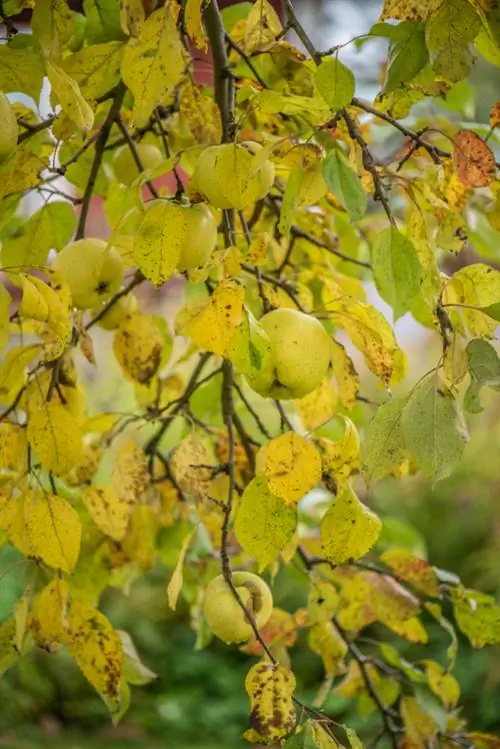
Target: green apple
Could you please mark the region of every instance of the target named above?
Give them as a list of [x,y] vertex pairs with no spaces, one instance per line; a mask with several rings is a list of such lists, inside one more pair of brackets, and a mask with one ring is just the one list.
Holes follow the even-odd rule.
[[293,309],[281,308],[264,315],[260,321],[260,325],[271,341],[272,360],[267,367],[247,377],[250,387],[263,396],[281,400],[300,398],[313,391],[327,375],[330,362],[330,338],[321,323],[312,316]]
[[[131,150],[127,144],[117,149],[113,161],[113,170],[118,181],[127,186],[132,185],[139,175],[139,170]],[[145,170],[153,168],[159,165],[163,159],[162,153],[158,147],[150,144],[138,143],[136,146],[136,150],[142,165]]]
[[96,238],[87,238],[72,242],[64,247],[56,257],[53,263],[53,268],[60,273],[67,282],[71,290],[73,305],[81,309],[94,309],[115,294],[119,289],[123,279],[124,269],[122,258],[118,252],[104,241]]
[[[224,577],[220,575],[210,582],[205,591],[204,606],[204,615],[209,627],[214,634],[226,643],[242,643],[248,641],[254,631]],[[252,615],[258,628],[262,628],[267,622],[272,612],[273,606],[272,594],[267,584],[258,576],[252,573],[243,571],[233,572],[232,578],[234,586],[245,606]]]
[[274,165],[267,159],[255,169],[254,161],[255,155],[262,148],[258,143],[235,144],[231,143],[205,148],[200,155],[191,182],[191,188],[198,192],[215,208],[242,210],[253,203],[265,197],[273,184],[275,172]]
[[[133,314],[137,311],[138,305],[136,296],[133,294],[127,294],[116,301],[97,323],[102,329],[110,331],[115,330],[125,318]],[[99,309],[93,310],[93,315],[98,313]]]
[[0,162],[8,160],[13,155],[16,150],[19,130],[17,120],[13,109],[6,95],[0,90]]
[[168,238],[172,244],[172,249],[180,247],[180,257],[177,267],[181,272],[195,269],[204,265],[215,247],[217,239],[217,223],[212,212],[205,203],[194,204],[180,203],[175,201],[158,199],[146,203],[146,211],[152,206],[160,203],[165,206],[164,218],[165,224],[168,228]]

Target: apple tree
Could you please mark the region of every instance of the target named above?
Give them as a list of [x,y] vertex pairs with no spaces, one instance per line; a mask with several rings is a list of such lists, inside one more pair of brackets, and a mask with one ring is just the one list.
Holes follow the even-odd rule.
[[[500,609],[492,599],[400,545],[377,552],[383,521],[370,508],[370,486],[381,479],[401,481],[418,471],[437,483],[460,464],[471,424],[500,384],[500,361],[494,339],[500,316],[500,273],[490,262],[498,255],[500,192],[495,155],[500,102],[489,101],[490,121],[466,126],[433,105],[456,94],[477,59],[500,65],[500,8],[491,0],[384,0],[379,21],[362,36],[329,50],[317,50],[289,0],[284,0],[283,17],[265,0],[219,9],[216,0],[84,0],[84,13],[72,11],[64,0],[2,0],[0,8],[6,36],[0,45],[0,345],[4,354],[0,368],[0,527],[2,542],[16,548],[28,575],[24,593],[0,628],[0,667],[5,671],[38,647],[55,654],[64,646],[118,722],[130,703],[130,686],[148,681],[132,641],[98,610],[107,587],[125,588],[157,564],[165,573],[164,605],[173,608],[184,598],[198,651],[218,638],[248,656],[249,722],[241,729],[248,742],[302,749],[383,744],[407,749],[499,746],[496,737],[474,732],[460,711],[460,686],[453,674],[459,630],[475,648],[500,643]],[[372,38],[384,39],[389,50],[380,91],[373,102],[357,97],[355,76],[342,60],[347,44],[363,50]],[[440,346],[431,370],[419,379],[409,371],[406,353],[412,340],[397,340],[393,322],[410,314]],[[294,674],[294,643],[304,636],[312,659],[321,659],[324,675],[313,704],[304,700]],[[324,707],[331,690],[357,702],[360,713],[378,715],[379,731],[359,736]],[[295,566],[309,586],[299,610],[273,608],[273,579],[284,566]],[[108,350],[134,396],[124,410],[107,409],[104,398],[89,398],[89,382],[106,387]],[[411,662],[401,655],[400,642],[426,645],[430,621],[441,626],[450,642],[439,662],[424,658]],[[393,314],[386,316],[366,298],[373,285]],[[183,292],[179,310],[167,302],[173,286]],[[31,19],[31,29],[16,26],[21,11]],[[477,231],[478,223],[488,226],[489,246]],[[98,212],[106,223],[106,231],[95,229]]]

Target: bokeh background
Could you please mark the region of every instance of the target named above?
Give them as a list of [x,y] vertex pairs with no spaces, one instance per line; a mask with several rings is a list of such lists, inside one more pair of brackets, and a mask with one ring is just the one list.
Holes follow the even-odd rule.
[[[132,706],[119,727],[112,727],[105,707],[64,651],[54,657],[38,650],[26,657],[0,681],[0,748],[31,749],[50,746],[59,749],[125,749],[132,746],[147,749],[238,749],[246,745],[240,731],[246,723],[247,701],[242,684],[249,665],[248,657],[215,641],[201,653],[195,650],[196,634],[189,629],[187,605],[182,603],[175,615],[167,609],[165,586],[175,560],[178,540],[172,538],[159,565],[124,592],[113,589],[104,595],[101,606],[115,627],[129,631],[144,663],[158,674],[157,680],[145,687],[133,688]],[[433,564],[458,574],[464,583],[500,597],[500,394],[490,393],[485,397],[489,408],[471,424],[472,438],[461,467],[453,476],[434,487],[425,479],[416,477],[378,482],[367,500],[383,516],[385,528],[379,547],[395,542],[429,558]],[[456,673],[462,687],[463,712],[475,730],[500,732],[500,648],[473,651],[461,640]],[[377,19],[382,3],[372,0],[297,0],[298,14],[319,49],[326,49],[366,32]],[[446,102],[429,101],[423,105],[460,123],[484,123],[500,89],[500,72],[479,60],[470,83],[457,85]],[[88,409],[126,410],[132,404],[132,394],[109,354],[111,335],[99,330],[95,342],[98,372],[79,362],[88,390]],[[360,48],[353,43],[342,50],[341,59],[354,70],[358,83],[357,95],[369,99],[376,94],[386,49],[383,40],[371,40]],[[411,377],[417,379],[438,357],[438,340],[406,316],[396,326],[398,337],[410,358]],[[18,558],[17,551],[0,545],[0,621],[9,615],[25,584],[22,567],[9,571]],[[300,638],[291,653],[302,700],[312,700],[323,675],[320,658],[312,655]],[[276,605],[293,610],[305,604],[305,579],[291,566],[272,582]],[[174,281],[157,294],[147,290],[142,302],[171,321],[180,304],[182,288]],[[401,639],[397,645],[408,658],[439,658],[448,645],[446,633],[431,626],[430,646],[411,646]],[[326,707],[339,721],[365,730],[375,718],[358,716],[352,704],[340,697],[330,696]],[[476,240],[493,264],[500,263],[500,236],[489,227],[478,224]],[[95,235],[105,233],[99,206],[93,208],[91,230]],[[377,395],[373,381],[363,382],[363,393]],[[472,262],[474,248],[467,248],[460,262]],[[370,414],[360,406],[356,418],[362,423]],[[27,202],[23,209],[29,213],[35,206]],[[379,147],[390,152],[392,144],[384,143]],[[389,313],[374,295],[373,302]]]

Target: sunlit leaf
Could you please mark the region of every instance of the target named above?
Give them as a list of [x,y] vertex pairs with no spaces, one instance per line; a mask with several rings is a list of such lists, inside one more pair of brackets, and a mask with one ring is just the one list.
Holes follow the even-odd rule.
[[351,487],[347,487],[334,501],[323,518],[320,529],[322,549],[327,559],[334,564],[340,564],[359,559],[365,555],[375,543],[380,534],[382,526],[380,519],[359,500]]
[[266,479],[270,492],[281,499],[288,505],[294,505],[321,480],[321,458],[314,445],[305,439],[294,433],[289,433],[274,439],[262,448],[257,457],[257,467]]
[[267,662],[261,662],[252,666],[245,679],[245,687],[251,703],[250,722],[252,734],[275,740],[286,736],[293,727],[295,719],[295,711],[292,698],[295,687],[295,677],[290,670],[280,665]]

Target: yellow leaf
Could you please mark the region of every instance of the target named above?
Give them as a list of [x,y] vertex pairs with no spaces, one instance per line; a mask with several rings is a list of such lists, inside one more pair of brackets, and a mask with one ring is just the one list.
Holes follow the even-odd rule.
[[17,660],[19,654],[16,648],[15,640],[16,632],[16,625],[14,617],[10,617],[0,624],[0,676]]
[[252,6],[245,23],[245,31],[244,46],[246,52],[251,53],[262,51],[276,45],[276,38],[282,30],[282,25],[278,15],[270,3],[266,0],[257,0]]
[[192,495],[197,499],[202,499],[207,495],[213,475],[210,466],[213,462],[210,454],[206,446],[195,434],[191,434],[176,447],[171,460],[171,469],[174,477],[182,490]]
[[275,561],[277,557],[285,548],[292,538],[297,524],[297,514],[295,506],[286,506],[283,501],[271,493],[264,477],[258,476],[247,485],[242,497],[238,509],[235,522],[235,532],[238,540],[245,552],[254,558],[258,563],[260,571]]
[[0,424],[0,473],[6,472],[23,473],[27,470],[27,459],[28,453],[27,449],[26,430],[19,425],[8,422],[4,422]]
[[302,398],[295,401],[295,404],[300,414],[302,423],[307,430],[313,430],[329,421],[335,412],[337,401],[336,393],[330,380],[325,379],[317,388],[307,395]]
[[457,315],[463,319],[471,335],[476,337],[491,338],[499,323],[479,310],[481,308],[497,304],[500,297],[500,272],[483,263],[477,263],[462,268],[455,273],[445,287],[443,294],[443,299],[446,304],[451,305],[447,311],[451,314],[453,318]]
[[110,41],[102,44],[93,44],[85,47],[61,61],[61,67],[67,75],[79,85],[82,94],[90,100],[95,100],[102,96],[119,82],[120,76],[120,70],[124,49],[124,43],[117,41]]
[[123,31],[128,35],[134,37],[138,37],[139,35],[145,20],[145,7],[142,0],[120,0],[120,24]]
[[139,383],[147,383],[156,373],[161,365],[167,343],[157,323],[151,316],[140,314],[135,314],[126,318],[120,325],[115,333],[113,344],[114,353],[127,378]]
[[38,155],[27,150],[19,149],[12,158],[0,164],[0,199],[12,194],[25,191],[37,186],[41,181],[40,173],[49,165]]
[[310,622],[314,624],[330,621],[333,615],[337,611],[339,600],[339,596],[335,587],[329,582],[317,580],[313,580],[309,591],[308,600],[308,613]]
[[204,32],[202,20],[202,8],[205,4],[204,0],[187,0],[184,12],[184,20],[186,25],[186,29],[189,36],[194,42],[196,47],[206,52],[208,48],[208,43]]
[[30,415],[27,428],[27,435],[30,446],[36,454],[42,466],[47,470],[59,475],[69,472],[75,463],[79,461],[83,450],[81,430],[78,421],[64,406],[51,403],[45,404],[40,410]]
[[411,552],[405,549],[391,548],[383,553],[380,557],[380,560],[394,571],[400,579],[409,583],[416,589],[421,591],[427,595],[435,597],[439,596],[439,587],[437,578],[433,568],[426,560],[420,558]]
[[11,302],[11,298],[4,286],[0,283],[0,353],[4,349],[8,341],[9,335],[9,306]]
[[318,438],[317,443],[322,459],[322,470],[323,480],[328,488],[334,490],[338,485],[342,486],[352,473],[358,472],[360,464],[360,440],[358,431],[352,421],[347,417],[339,415],[335,417],[344,422],[344,433],[341,440],[335,441],[324,438]]
[[148,571],[154,564],[156,556],[156,546],[155,542],[158,523],[156,516],[151,508],[146,505],[140,504],[133,507],[130,520],[130,528],[122,543],[123,550],[127,556],[135,561],[139,569],[143,572]]
[[69,41],[73,35],[74,27],[72,13],[64,0],[37,0],[32,18],[32,27],[33,33],[45,57],[50,58],[56,58],[61,57],[63,48]]
[[220,112],[216,103],[213,98],[209,96],[201,85],[197,85],[189,78],[180,88],[179,101],[180,114],[185,118],[186,124],[197,144],[211,145],[220,143],[222,135]]
[[25,368],[33,361],[39,350],[35,344],[30,346],[17,346],[12,348],[6,353],[0,366],[0,401],[10,406],[10,404],[25,384],[26,378]]
[[[142,449],[129,439],[123,443],[116,458],[112,476],[112,485],[111,490],[115,493],[120,505],[129,505],[129,513],[134,505],[138,504],[149,483],[149,475],[146,457]],[[123,507],[117,512],[121,516],[124,511]],[[119,522],[124,523],[123,519]]]
[[442,0],[384,0],[384,5],[380,20],[391,19],[412,21],[412,22],[424,20],[442,4]]
[[277,740],[287,735],[293,728],[295,721],[295,712],[292,698],[296,683],[295,677],[291,671],[283,666],[266,662],[261,662],[252,666],[245,679],[245,687],[251,703],[250,724],[255,733],[267,739]]
[[409,696],[404,696],[401,701],[400,710],[406,732],[416,747],[422,749],[429,744],[427,743],[436,736],[438,730],[438,726],[432,717],[421,708],[415,697]]
[[440,698],[447,709],[455,707],[460,697],[460,687],[457,681],[452,675],[436,662],[431,660],[425,660],[426,675],[430,687],[435,694]]
[[145,22],[137,39],[131,38],[125,50],[122,66],[123,80],[132,93],[135,101],[132,114],[134,125],[140,127],[146,124],[150,115],[156,107],[164,104],[178,83],[185,68],[182,46],[169,5],[153,12]]
[[413,617],[405,621],[389,621],[385,622],[388,627],[397,634],[412,643],[427,644],[428,640],[427,632],[418,618]]
[[77,82],[73,79],[61,68],[48,60],[46,64],[47,75],[51,85],[52,95],[57,97],[57,100],[65,114],[83,134],[87,134],[92,127],[94,119],[94,114],[90,106],[83,96]]
[[180,334],[187,334],[198,347],[216,354],[220,356],[224,355],[227,346],[237,328],[243,320],[243,306],[245,293],[242,285],[234,280],[225,280],[218,285],[208,301],[201,309],[197,308],[194,316],[183,320],[182,316],[185,311],[182,309],[176,320],[176,331]]
[[348,651],[347,645],[338,633],[336,629],[330,621],[327,621],[322,623],[316,624],[311,628],[308,638],[308,643],[311,650],[321,656],[326,674],[328,676],[333,676],[342,671],[344,657]]
[[359,377],[351,359],[347,354],[343,345],[332,339],[331,346],[332,366],[338,389],[340,401],[345,408],[350,411],[356,403],[357,397],[359,390]]
[[31,634],[39,646],[50,652],[54,652],[63,640],[67,629],[67,612],[69,597],[68,583],[56,576],[48,585],[43,588],[35,603],[29,625]]
[[334,501],[322,520],[320,529],[322,549],[325,555],[333,564],[341,564],[362,558],[372,547],[379,537],[382,526],[380,519],[360,501],[352,489],[348,485],[341,494]]
[[168,201],[157,201],[145,213],[137,229],[133,247],[133,256],[138,268],[153,283],[158,286],[162,285],[174,272],[179,262],[183,245],[185,240],[187,214],[183,215],[179,210],[178,215],[172,216],[171,205]]
[[99,434],[105,433],[111,430],[115,424],[118,418],[115,413],[109,413],[101,412],[87,419],[82,426],[82,430],[84,434],[98,433]]
[[15,647],[19,652],[22,650],[27,630],[30,601],[32,594],[31,588],[28,586],[25,590],[23,595],[16,603],[14,609],[14,619],[16,627],[15,640]]
[[185,537],[180,550],[178,559],[168,584],[167,589],[167,594],[169,606],[172,610],[176,610],[177,601],[183,585],[183,568],[185,557],[194,533],[194,530]]
[[10,542],[26,556],[40,559],[47,565],[70,572],[74,569],[79,554],[81,533],[81,524],[78,514],[67,500],[54,495],[41,495],[32,490],[23,495],[9,500],[9,516],[6,531]]
[[288,505],[296,505],[302,497],[314,488],[321,479],[321,459],[314,445],[304,438],[294,433],[290,432],[274,439],[261,448],[257,456],[257,470],[265,476],[271,493],[280,498]]
[[261,266],[265,265],[268,257],[268,250],[270,238],[266,232],[257,234],[252,240],[248,248],[245,258],[248,263]]
[[48,303],[36,285],[32,282],[30,277],[23,274],[19,276],[19,281],[22,291],[22,299],[18,309],[18,314],[24,317],[40,321],[46,321],[48,318]]
[[112,486],[102,485],[93,485],[84,489],[81,496],[83,502],[92,518],[101,531],[115,540],[118,541],[122,540],[126,532],[130,515],[133,505],[118,495]]
[[121,692],[120,688],[123,662],[123,652],[121,640],[116,632],[103,614],[91,607],[73,599],[68,621],[69,625],[67,634],[64,643],[86,678],[95,688],[112,712],[119,710],[121,699]]

